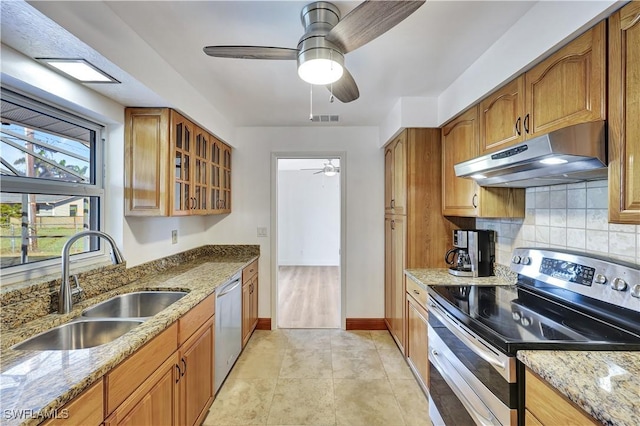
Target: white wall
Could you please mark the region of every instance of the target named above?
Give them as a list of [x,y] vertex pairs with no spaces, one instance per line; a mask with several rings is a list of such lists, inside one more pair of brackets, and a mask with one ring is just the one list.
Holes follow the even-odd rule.
[[278,265],[320,266],[336,266],[340,264],[340,174],[330,177],[323,174],[315,174],[311,171],[291,170],[278,170]]
[[261,252],[260,264],[259,317],[270,317],[273,286],[271,269],[272,259],[270,239],[274,236],[270,228],[268,238],[257,238],[256,227],[271,227],[271,157],[273,152],[290,152],[303,153],[341,151],[346,152],[346,161],[341,163],[342,178],[346,180],[346,245],[341,249],[346,250],[346,308],[346,317],[382,318],[384,314],[384,292],[383,271],[384,255],[383,201],[384,184],[383,179],[384,162],[383,153],[378,146],[378,129],[369,127],[318,127],[299,128],[260,128],[246,127],[237,129],[232,160],[233,172],[232,180],[233,190],[232,197],[233,213],[221,221],[215,217],[205,218],[208,229],[205,243],[212,244],[259,244]]
[[509,266],[512,249],[519,247],[549,247],[603,255],[640,264],[640,226],[608,223],[608,197],[607,180],[564,185],[558,185],[526,189],[526,219],[477,219],[478,229],[494,229],[497,234],[496,256],[499,263]]

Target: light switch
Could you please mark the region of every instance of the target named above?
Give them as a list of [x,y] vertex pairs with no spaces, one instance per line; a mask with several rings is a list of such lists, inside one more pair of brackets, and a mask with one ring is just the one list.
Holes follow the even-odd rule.
[[267,228],[265,227],[258,227],[257,230],[257,236],[260,237],[266,237],[268,236],[267,232]]

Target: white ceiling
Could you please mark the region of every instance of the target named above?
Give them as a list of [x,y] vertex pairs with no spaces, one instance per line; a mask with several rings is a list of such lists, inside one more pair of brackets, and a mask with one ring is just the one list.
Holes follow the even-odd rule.
[[[140,38],[139,42],[119,46],[130,58],[143,57],[151,52],[160,56],[165,63],[225,116],[235,126],[309,126],[309,86],[297,77],[295,61],[268,61],[212,58],[202,52],[203,46],[229,44],[263,45],[295,48],[303,30],[299,17],[300,11],[309,1],[264,1],[135,1],[103,2],[96,1],[42,2],[2,1],[1,37],[3,43],[31,57],[84,57],[121,81],[121,85],[90,85],[93,89],[125,105],[146,106],[172,106],[173,99],[164,99],[149,88],[151,82],[139,81],[131,76],[139,73],[139,67],[114,50],[109,43],[126,24]],[[377,39],[346,55],[345,64],[358,84],[362,96],[350,104],[328,103],[328,91],[321,87],[314,88],[313,114],[340,114],[340,125],[380,125],[400,97],[436,97],[536,3],[527,1],[437,1],[429,0],[411,16]],[[360,3],[350,1],[335,1],[343,16]],[[72,34],[89,34],[92,28],[95,36],[85,43]],[[54,16],[65,25],[65,30],[46,16]]]

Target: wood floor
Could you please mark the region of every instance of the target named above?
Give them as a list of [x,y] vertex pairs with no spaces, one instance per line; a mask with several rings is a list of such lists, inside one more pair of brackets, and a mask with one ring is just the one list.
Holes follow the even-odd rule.
[[278,328],[340,328],[340,281],[339,266],[280,266],[278,282]]

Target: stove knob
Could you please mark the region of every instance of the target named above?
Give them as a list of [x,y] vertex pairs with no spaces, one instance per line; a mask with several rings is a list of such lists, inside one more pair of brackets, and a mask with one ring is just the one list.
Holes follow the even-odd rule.
[[626,290],[627,286],[627,283],[621,278],[615,278],[611,283],[611,288],[618,291],[622,291]]
[[518,264],[521,262],[521,257],[517,255],[515,255],[514,257],[513,255],[512,261],[513,263]]
[[531,262],[531,258],[527,256],[524,256],[521,263],[525,265],[529,265]]
[[515,311],[513,313],[512,311],[512,316],[515,321],[519,321],[521,318],[521,314],[519,312]]
[[631,291],[631,295],[636,298],[640,298],[640,284],[635,284],[637,285],[634,285]]
[[607,281],[607,279],[605,275],[601,274],[597,274],[594,279],[594,282],[598,284],[605,284]]
[[529,318],[523,317],[521,319],[521,324],[526,327],[530,325],[531,324],[531,320]]

